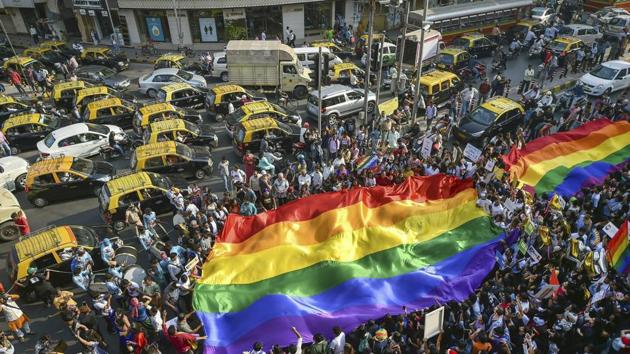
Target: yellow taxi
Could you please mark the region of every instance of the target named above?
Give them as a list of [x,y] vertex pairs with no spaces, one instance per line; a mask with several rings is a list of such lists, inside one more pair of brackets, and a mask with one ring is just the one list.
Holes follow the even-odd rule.
[[218,85],[210,89],[205,99],[205,107],[212,116],[214,116],[216,121],[221,121],[229,112],[229,106],[231,102],[234,109],[238,109],[243,103],[243,95],[247,99],[244,101],[260,101],[266,99],[263,97],[257,97],[249,91],[238,85],[232,84],[221,84],[223,85]]
[[213,148],[218,147],[218,138],[209,124],[203,124],[199,125],[180,119],[171,119],[152,123],[144,130],[143,137],[143,143],[148,144],[165,141],[175,141],[189,145],[198,146],[207,146]]
[[36,71],[45,66],[42,63],[35,59],[30,57],[20,56],[15,56],[6,60],[2,65],[4,76],[8,73],[9,69],[16,71],[22,75],[22,72],[26,70],[28,67],[32,67]]
[[[363,34],[358,39],[355,47],[355,51],[358,57],[361,57],[367,48],[369,37],[368,39],[368,34]],[[380,42],[382,38],[383,40],[384,34],[380,33],[373,33],[373,40],[372,38],[373,43],[375,43]]]
[[64,63],[67,58],[60,52],[51,48],[38,46],[40,47],[33,47],[25,49],[22,53],[23,57],[24,56],[30,57],[39,61],[50,68],[54,68],[56,63]]
[[519,103],[505,97],[499,96],[490,99],[473,110],[461,119],[459,124],[453,128],[454,136],[458,141],[463,142],[481,143],[483,148],[491,137],[507,132],[512,132],[523,123],[524,109]]
[[16,100],[13,96],[0,95],[0,122],[3,122],[11,116],[30,111],[31,107],[23,102]]
[[48,41],[44,41],[39,44],[40,47],[46,48],[50,48],[58,51],[68,58],[72,56],[80,57],[80,51],[70,47],[68,47],[67,43],[63,41],[50,40]]
[[457,75],[449,71],[434,70],[422,74],[420,80],[420,91],[427,102],[431,100],[434,104],[438,105],[447,101],[454,94],[460,91],[463,87],[463,83]]
[[76,96],[78,91],[85,88],[89,86],[86,82],[78,80],[80,81],[71,81],[61,82],[54,85],[53,90],[53,101],[56,108],[62,108],[67,110],[71,110]]
[[353,50],[344,49],[339,46],[335,43],[327,40],[323,40],[319,41],[315,41],[311,42],[310,46],[316,48],[322,47],[323,48],[329,48],[330,52],[334,54],[338,57],[343,60],[344,59],[351,58],[353,54]]
[[65,226],[53,226],[43,230],[32,233],[25,239],[16,243],[8,254],[8,267],[9,277],[12,282],[23,282],[29,275],[29,268],[42,271],[47,269],[54,270],[50,275],[50,280],[53,286],[59,287],[71,283],[72,278],[71,271],[71,263],[74,250],[80,247],[92,255],[96,270],[103,266],[101,257],[97,255],[99,239],[96,231],[91,228],[75,225],[67,225]]
[[566,55],[572,52],[576,51],[585,46],[582,40],[579,39],[579,38],[567,36],[558,37],[548,44],[548,49],[552,51],[556,55],[561,56]]
[[120,175],[109,181],[103,186],[99,193],[99,211],[103,220],[106,224],[110,225],[117,231],[121,231],[127,226],[125,222],[125,215],[127,208],[133,204],[140,205],[141,211],[150,208],[158,214],[166,213],[173,210],[168,198],[167,193],[172,185],[171,181],[166,177],[155,173],[145,172],[139,172],[124,175]]
[[113,90],[106,86],[96,86],[94,87],[88,87],[78,90],[75,97],[74,106],[79,107],[81,110],[90,103],[102,99],[111,97],[115,94]]
[[213,163],[208,146],[188,146],[182,143],[174,141],[164,141],[162,142],[152,143],[140,146],[135,150],[130,160],[130,166],[132,170],[138,172],[145,171],[181,177],[194,177],[197,179],[202,179],[206,176],[211,174],[213,170]]
[[484,35],[480,33],[467,33],[458,38],[454,39],[452,43],[453,46],[460,47],[468,51],[472,55],[478,57],[484,57],[491,56],[493,52],[497,47],[497,44],[492,41]]
[[197,124],[201,124],[203,120],[200,114],[193,110],[187,110],[176,107],[169,103],[155,103],[140,107],[134,116],[133,123],[133,130],[137,135],[141,135],[146,127],[151,123],[171,119],[182,119]]
[[90,64],[97,65],[101,65],[120,71],[127,69],[129,65],[129,61],[127,57],[120,53],[116,54],[112,52],[110,48],[102,47],[86,47],[81,54],[81,59],[84,65]]
[[235,126],[239,123],[244,121],[262,118],[269,117],[284,123],[301,126],[302,120],[300,116],[297,112],[288,110],[270,102],[266,101],[259,101],[245,104],[231,114],[227,115],[225,123],[228,134],[232,137],[232,133]]
[[259,152],[262,139],[267,135],[273,136],[273,142],[276,147],[285,152],[292,152],[300,142],[301,132],[301,127],[294,125],[285,124],[269,117],[243,121],[237,124],[234,129],[232,142],[236,152],[240,157],[248,150],[254,153]]
[[46,206],[51,202],[63,201],[88,197],[96,195],[102,185],[114,176],[115,170],[110,163],[102,161],[94,161],[82,158],[67,156],[40,160],[31,165],[27,174],[26,183],[27,199],[35,206],[39,208]]
[[2,130],[9,142],[11,147],[16,154],[22,151],[31,150],[35,148],[38,141],[44,139],[47,135],[61,126],[62,124],[61,120],[55,116],[37,113],[25,113],[12,116],[5,121],[2,125]]
[[470,58],[470,54],[465,49],[458,47],[447,47],[440,51],[438,61],[436,67],[443,70],[447,70],[452,72],[456,72],[465,67],[468,67]]
[[91,102],[83,109],[83,121],[90,123],[116,125],[124,129],[128,129],[132,127],[132,122],[135,112],[135,107],[132,103],[124,101],[117,97],[112,97]]
[[202,108],[205,104],[205,93],[187,83],[173,83],[161,87],[158,91],[157,95],[157,99],[162,102],[170,103],[176,107],[197,109]]
[[536,38],[543,34],[546,27],[544,24],[537,20],[531,19],[523,19],[518,22],[514,25],[509,28],[506,32],[506,37],[509,43],[515,38],[520,39],[518,40],[523,41],[529,31],[533,32]]
[[184,67],[184,60],[186,59],[185,55],[168,53],[163,55],[156,59],[154,65],[154,69],[169,68],[178,68],[180,69]]

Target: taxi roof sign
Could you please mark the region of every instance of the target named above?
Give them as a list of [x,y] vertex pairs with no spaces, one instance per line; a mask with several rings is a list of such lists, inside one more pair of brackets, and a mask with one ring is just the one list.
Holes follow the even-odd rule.
[[162,86],[161,90],[163,90],[165,92],[171,92],[178,91],[184,89],[192,88],[192,86],[190,84],[186,83],[174,83],[163,86]]
[[114,178],[106,183],[106,186],[112,196],[143,188],[141,187],[152,186],[153,184],[150,177],[150,173],[146,172],[138,172]]
[[167,112],[176,111],[176,109],[172,104],[163,102],[161,103],[157,103],[146,105],[140,108],[139,111],[142,115],[150,114],[154,114],[163,112]]
[[163,61],[180,61],[186,58],[184,56],[180,54],[179,54],[167,53],[169,54],[165,54],[156,59],[156,62]]
[[517,108],[523,110],[522,106],[518,103],[510,99],[503,97],[498,97],[491,99],[482,104],[483,107],[488,109],[496,113],[501,113],[511,109]]
[[147,144],[139,146],[135,151],[136,156],[138,159],[142,159],[151,157],[160,156],[171,153],[175,153],[177,144],[175,141],[165,141],[161,142]]
[[36,162],[31,165],[28,170],[27,175],[27,180],[30,180],[35,177],[44,174],[59,171],[66,171],[70,170],[71,166],[74,161],[75,157],[63,156],[65,157],[60,157],[44,159]]
[[226,84],[224,85],[220,85],[216,86],[211,90],[215,93],[218,94],[222,94],[236,92],[245,92],[244,88],[238,85],[230,84]]
[[121,106],[122,102],[120,98],[116,97],[112,97],[104,99],[103,99],[96,101],[91,102],[87,105],[87,109],[91,111],[91,110],[95,110],[115,106]]
[[175,130],[182,130],[186,129],[186,124],[184,120],[180,119],[170,119],[166,120],[158,121],[150,124],[150,128],[151,132],[159,132]]
[[66,245],[70,247],[77,246],[77,241],[75,236],[69,226],[58,226],[38,233],[32,234],[27,238],[15,244],[15,248],[18,260],[22,261],[27,258],[35,256],[59,247]]
[[273,119],[270,117],[266,117],[264,118],[260,118],[246,121],[241,123],[246,130],[257,130],[270,128],[274,128],[278,126],[277,121]]
[[256,101],[254,102],[250,102],[242,106],[243,111],[250,114],[262,112],[267,111],[275,111],[274,107],[268,102],[266,101]]
[[4,122],[2,126],[2,130],[5,131],[8,129],[18,126],[29,124],[39,123],[41,115],[40,113],[28,113],[26,114],[22,114],[10,117]]

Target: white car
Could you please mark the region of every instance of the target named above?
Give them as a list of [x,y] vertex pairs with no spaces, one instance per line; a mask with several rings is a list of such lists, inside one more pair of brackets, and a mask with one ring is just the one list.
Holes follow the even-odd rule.
[[555,15],[553,9],[544,7],[534,7],[531,11],[531,18],[539,21],[544,24],[548,24],[551,20]]
[[151,97],[155,97],[159,89],[163,86],[174,83],[187,83],[196,88],[207,88],[207,83],[204,77],[187,71],[175,68],[164,68],[155,70],[151,73],[143,76],[139,78],[139,92],[143,93]]
[[25,186],[27,172],[30,164],[23,158],[15,156],[8,156],[6,157],[0,158],[0,186],[10,191],[23,190]]
[[590,95],[599,96],[620,90],[630,87],[630,63],[622,60],[614,60],[603,63],[592,71],[584,75],[580,79],[581,84],[582,82],[584,92]]
[[114,132],[116,140],[120,140],[126,135],[120,127],[112,125],[103,125],[87,123],[78,123],[60,128],[50,133],[42,140],[37,143],[37,148],[42,158],[52,157],[67,156],[83,157],[87,158],[98,154],[101,149],[109,145],[109,134]]
[[229,80],[227,65],[226,52],[218,52],[213,54],[213,61],[212,70],[210,76],[220,78],[224,82],[228,82]]
[[614,7],[606,7],[596,12],[591,14],[590,15],[586,22],[589,24],[594,25],[600,23],[607,24],[611,20],[616,17],[622,15],[630,15],[630,12],[622,8]]
[[594,42],[598,41],[603,38],[603,33],[599,32],[595,27],[587,25],[581,24],[571,24],[560,27],[559,36],[569,36],[577,38],[581,40],[588,46],[591,47]]

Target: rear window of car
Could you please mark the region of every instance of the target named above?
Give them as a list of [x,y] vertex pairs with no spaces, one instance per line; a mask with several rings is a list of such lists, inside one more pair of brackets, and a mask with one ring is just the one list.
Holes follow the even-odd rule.
[[109,133],[109,128],[106,127],[106,126],[94,124],[86,123],[87,126],[89,131],[98,133],[104,135],[110,134]]
[[44,140],[44,144],[49,148],[52,147],[55,141],[55,139],[52,134],[48,134]]

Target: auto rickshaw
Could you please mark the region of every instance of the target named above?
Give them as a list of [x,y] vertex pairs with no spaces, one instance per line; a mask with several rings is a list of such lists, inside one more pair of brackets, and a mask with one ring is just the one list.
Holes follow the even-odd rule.
[[130,166],[133,171],[138,172],[144,171],[176,176],[191,177],[198,179],[202,179],[206,176],[212,174],[213,168],[213,163],[209,148],[200,146],[190,147],[182,143],[171,141],[165,141],[140,146],[135,150],[130,161]]
[[0,95],[0,122],[4,122],[6,120],[11,116],[30,111],[31,106],[17,100],[13,96]]
[[342,48],[335,43],[327,40],[320,41],[315,41],[311,42],[310,46],[315,48],[322,47],[327,48],[334,54],[338,57],[343,60],[348,59],[352,57],[354,53],[351,49],[346,49]]
[[204,121],[201,116],[197,111],[178,108],[168,103],[154,103],[139,108],[134,117],[133,122],[133,131],[139,136],[143,135],[143,131],[150,123],[172,119],[182,119],[196,124],[200,124]]
[[228,108],[231,102],[235,110],[243,105],[243,96],[247,97],[247,101],[263,101],[267,99],[264,97],[257,97],[251,92],[238,85],[230,84],[222,84],[211,88],[206,96],[205,103],[206,109],[213,117],[214,115],[216,121],[222,121],[226,114],[228,114],[229,109]]
[[136,108],[132,103],[123,101],[123,100],[117,97],[109,97],[111,98],[102,99],[88,103],[83,111],[83,121],[88,123],[105,124],[116,125],[124,129],[128,129],[132,127],[132,120]]
[[60,119],[54,116],[37,113],[27,113],[25,114],[15,115],[7,119],[2,126],[2,131],[9,141],[13,155],[23,151],[35,149],[37,142],[45,138],[51,132],[60,127],[62,123]]
[[181,119],[172,119],[152,123],[144,130],[143,139],[143,143],[148,144],[165,141],[174,141],[194,146],[207,146],[215,149],[218,145],[218,139],[212,128],[209,124],[202,124],[198,125]]
[[64,109],[69,112],[72,108],[78,91],[90,86],[84,81],[68,81],[57,83],[53,88],[53,102],[55,106],[59,109]]

